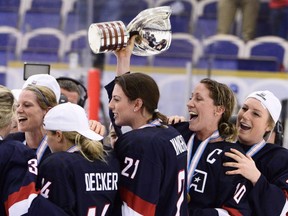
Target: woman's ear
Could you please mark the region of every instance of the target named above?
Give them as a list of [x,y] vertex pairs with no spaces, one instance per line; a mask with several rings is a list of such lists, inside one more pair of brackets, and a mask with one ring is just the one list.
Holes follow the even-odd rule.
[[48,107],[47,109],[43,111],[44,113],[44,117],[47,113],[52,107]]
[[269,132],[273,131],[274,127],[270,125],[267,125],[266,130],[265,128],[266,133]]
[[140,110],[142,108],[143,104],[143,100],[141,98],[137,98],[134,103],[134,112]]
[[217,115],[220,116],[225,112],[225,110],[224,106],[217,106],[214,112],[214,115],[217,116]]
[[62,131],[57,130],[56,132],[56,136],[55,134],[57,142],[61,142],[63,138],[63,134]]

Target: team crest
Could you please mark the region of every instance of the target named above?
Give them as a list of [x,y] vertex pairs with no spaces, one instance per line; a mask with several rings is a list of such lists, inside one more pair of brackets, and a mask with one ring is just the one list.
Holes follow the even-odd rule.
[[192,184],[191,182],[190,188],[192,188],[193,187],[195,191],[200,193],[204,193],[205,186],[206,184],[207,177],[207,173],[203,171],[196,169],[194,175],[192,179]]

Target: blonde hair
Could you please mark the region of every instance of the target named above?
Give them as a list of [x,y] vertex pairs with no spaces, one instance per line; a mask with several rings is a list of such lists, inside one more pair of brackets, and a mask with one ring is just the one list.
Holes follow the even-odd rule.
[[11,122],[14,114],[14,97],[12,93],[9,89],[4,86],[0,85],[0,128],[3,128],[7,126],[12,123]]
[[273,131],[276,124],[273,119],[270,113],[268,111],[269,115],[268,122],[267,122],[269,127],[271,127],[271,130],[264,133],[263,137],[266,142],[268,140],[270,136]]
[[76,145],[81,153],[87,160],[92,161],[96,160],[100,160],[105,162],[105,157],[106,153],[101,142],[89,139],[75,131],[70,132],[66,132],[62,131],[63,136],[69,141],[76,144]]
[[46,110],[49,108],[56,106],[58,104],[57,101],[55,93],[49,88],[44,86],[34,85],[29,85],[23,90],[28,90],[34,92],[37,98],[37,101],[42,110]]

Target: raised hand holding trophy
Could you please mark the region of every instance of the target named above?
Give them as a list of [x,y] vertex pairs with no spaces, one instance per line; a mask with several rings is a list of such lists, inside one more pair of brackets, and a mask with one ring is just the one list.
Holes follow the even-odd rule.
[[128,39],[133,35],[138,35],[135,41],[134,48],[132,54],[140,56],[146,56],[158,54],[168,49],[170,46],[172,36],[171,33],[171,26],[170,22],[171,8],[168,6],[161,7],[151,8],[145,10],[141,12],[130,22],[126,28],[122,21],[114,21],[110,22],[94,23],[90,25],[88,32],[88,37],[89,45],[91,49],[95,54],[118,50],[122,48],[127,46]]

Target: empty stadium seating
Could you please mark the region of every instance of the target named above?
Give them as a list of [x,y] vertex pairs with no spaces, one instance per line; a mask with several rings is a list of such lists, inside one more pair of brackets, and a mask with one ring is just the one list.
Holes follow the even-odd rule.
[[[169,66],[183,67],[188,61],[198,68],[205,68],[212,67],[224,69],[253,70],[277,71],[282,70],[288,71],[287,41],[273,37],[259,37],[245,44],[235,35],[220,36],[216,34],[217,22],[217,0],[143,0],[139,1],[127,0],[122,6],[125,10],[124,14],[120,10],[98,21],[112,21],[113,15],[118,16],[127,25],[138,13],[147,8],[170,5],[172,9],[171,21],[173,37],[170,49],[160,55],[149,57],[132,56],[131,64],[140,65]],[[83,62],[83,53],[88,56],[91,52],[88,47],[86,31],[89,25],[89,8],[81,1],[75,0],[0,0],[0,45],[1,65],[6,65],[7,61],[16,60],[68,62],[70,53],[78,53],[80,63]],[[262,0],[258,21],[257,36],[269,33],[267,25],[268,0]],[[116,59],[113,53],[106,53],[107,64],[116,64]],[[106,0],[93,1],[94,6],[100,9],[95,16],[96,18]],[[241,19],[237,19],[236,24],[241,26]],[[23,41],[19,42],[23,35]]]

